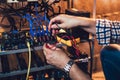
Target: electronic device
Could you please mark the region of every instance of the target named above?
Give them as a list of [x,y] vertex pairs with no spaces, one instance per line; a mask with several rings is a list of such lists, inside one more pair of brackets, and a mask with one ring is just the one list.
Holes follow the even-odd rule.
[[[8,32],[3,32],[0,38],[0,48],[1,52],[7,51],[12,50],[10,51],[27,48],[26,42],[28,42],[30,43],[30,47],[33,49],[32,56],[31,68],[35,70],[35,68],[44,67],[46,69],[41,71],[42,68],[39,70],[33,72],[32,71],[30,75],[32,75],[34,79],[39,80],[37,79],[44,80],[48,80],[50,78],[57,80],[61,80],[61,78],[65,80],[70,80],[68,75],[67,75],[63,72],[55,69],[47,70],[44,66],[44,63],[46,66],[46,63],[42,62],[42,61],[38,55],[36,53],[34,49],[34,47],[39,46],[43,46],[44,43],[57,44],[55,43],[60,42],[68,46],[69,46],[70,51],[69,49],[70,53],[71,52],[70,50],[74,51],[76,50],[70,46],[73,46],[73,44],[78,43],[82,40],[86,40],[88,36],[81,37],[87,33],[81,33],[80,32],[81,36],[76,33],[80,31],[75,31],[78,29],[72,30],[66,30],[66,33],[60,33],[55,36],[52,35],[52,31],[50,32],[49,33],[48,28],[45,23],[43,24],[38,24],[37,23],[37,19],[39,22],[41,18],[45,19],[42,21],[47,22],[45,21],[49,22],[49,21],[46,16],[46,14],[43,16],[39,15],[35,15],[38,17],[34,17],[32,16],[27,14],[25,18],[28,20],[29,24],[30,30],[24,30],[20,31],[15,28]],[[15,54],[17,59],[19,70],[17,71],[21,71],[21,70],[25,71],[27,67],[27,65],[23,56],[24,55],[19,54]],[[8,64],[7,56],[2,56],[3,71],[5,74],[6,76],[7,72],[12,72],[9,69],[9,65],[5,65]],[[10,76],[13,78],[9,80],[18,80],[15,78],[21,79],[19,80],[24,80],[25,78],[24,73],[17,75],[13,73],[7,76]],[[0,1],[0,2],[5,3],[15,3],[25,1],[32,2],[37,1],[39,0],[2,0],[4,1]],[[80,66],[86,71],[87,69],[88,62],[80,62],[80,65],[79,65],[79,60],[78,63],[79,67]],[[82,54],[78,57],[77,58],[78,60],[81,59],[85,59],[89,56],[85,54]],[[70,58],[75,59],[76,59],[76,56],[73,56]],[[48,73],[49,77],[45,77],[45,74]],[[2,79],[0,77],[0,80],[5,80],[6,79]],[[32,25],[35,21],[36,24]],[[61,0],[55,0],[58,2]],[[42,25],[45,25],[45,29],[44,30],[44,26]],[[12,23],[14,23],[12,18]],[[59,47],[60,47],[60,45],[56,45]],[[10,78],[8,77],[6,80],[7,80]],[[13,28],[15,26],[14,24]],[[13,77],[12,75],[13,74]]]
[[53,44],[57,41],[56,40],[54,36],[51,36],[51,34],[46,35],[44,34],[40,36],[39,35],[32,37],[31,36],[28,30],[24,31],[18,32],[15,33],[11,32],[4,32],[2,33],[1,42],[1,51],[7,50],[11,50],[22,49],[27,48],[26,41],[29,41],[31,46],[41,46],[45,43],[49,43]]
[[57,34],[56,38],[58,42],[59,42],[66,45],[67,46],[73,46],[73,44],[78,43],[80,42],[80,38],[76,36],[74,36],[74,38],[70,35],[69,35],[66,33],[61,33]]

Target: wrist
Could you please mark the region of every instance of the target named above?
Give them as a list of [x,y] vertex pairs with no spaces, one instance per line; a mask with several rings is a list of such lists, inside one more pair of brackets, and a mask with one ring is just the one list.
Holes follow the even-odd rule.
[[61,66],[58,67],[61,69],[63,69],[66,64],[67,64],[70,59],[71,58],[64,58],[61,63]]
[[65,65],[63,68],[64,71],[68,74],[69,74],[70,70],[74,64],[75,63],[71,58]]

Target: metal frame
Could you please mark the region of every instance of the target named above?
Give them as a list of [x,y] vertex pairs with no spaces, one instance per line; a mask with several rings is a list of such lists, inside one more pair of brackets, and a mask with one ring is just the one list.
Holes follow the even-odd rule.
[[[14,54],[19,53],[28,52],[28,48],[26,48],[24,49],[12,50],[6,51],[2,51],[0,52],[0,56],[3,55]],[[42,46],[37,46],[39,47],[34,47],[35,50],[41,50],[42,48]],[[31,50],[32,51],[33,51],[32,47]]]
[[[7,73],[0,73],[0,78],[10,77],[13,76],[25,74],[27,73],[27,70],[16,70],[18,71],[14,71]],[[43,70],[55,68],[56,67],[54,67],[50,65],[47,65],[43,67],[35,67],[30,69],[30,72],[37,72]]]

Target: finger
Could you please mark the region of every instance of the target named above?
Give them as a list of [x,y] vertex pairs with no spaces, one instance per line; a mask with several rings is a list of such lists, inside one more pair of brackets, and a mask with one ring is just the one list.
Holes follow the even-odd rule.
[[57,47],[53,44],[47,44],[47,47],[48,45],[51,50],[55,50],[56,48]]
[[56,29],[61,29],[66,28],[67,25],[63,22],[59,23],[60,24],[56,23],[52,25],[51,24],[51,28]]
[[55,30],[53,28],[52,33],[52,35],[55,35]]
[[54,23],[51,24],[51,22],[48,27],[49,30],[54,29],[58,29],[59,27]]
[[51,28],[56,29],[58,29],[59,28],[57,24],[53,24],[52,23]]
[[44,55],[46,56],[46,52],[47,51],[43,50]]
[[50,61],[47,60],[46,62],[49,64],[50,64]]
[[49,24],[48,27],[49,31],[53,25],[53,29],[54,28],[57,28],[57,24],[56,26],[55,24],[56,27],[54,27],[53,23],[54,24],[57,23],[61,23],[61,19],[60,16],[61,15],[57,16],[51,19]]
[[48,27],[49,31],[51,28],[51,27],[55,21],[54,17],[53,19],[50,20]]
[[53,36],[57,34],[58,32],[59,34],[59,30],[57,30],[53,29],[52,32],[52,34]]
[[43,52],[45,52],[45,55],[52,52],[51,51],[50,49],[46,47],[46,42],[43,46]]
[[55,45],[51,45],[46,43],[43,45],[43,50],[47,52],[45,53],[48,54],[49,52],[49,54],[53,52],[55,49],[56,48]]
[[55,34],[59,33],[59,30],[55,30]]

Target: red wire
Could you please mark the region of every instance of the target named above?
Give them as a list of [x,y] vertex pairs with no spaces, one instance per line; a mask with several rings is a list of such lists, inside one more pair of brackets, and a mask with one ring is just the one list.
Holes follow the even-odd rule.
[[[77,49],[75,50],[77,51],[75,51],[77,56],[79,56],[79,49],[77,47],[77,42],[73,36],[72,37],[68,36],[62,36],[58,42],[61,42],[62,38],[66,38],[70,40],[72,40],[71,43],[73,46],[73,48]],[[56,24],[58,28],[61,28],[57,25],[59,24]],[[50,28],[51,30],[51,25]],[[56,43],[55,44],[56,46]],[[53,47],[54,47],[54,46],[53,45]]]
[[77,46],[77,42],[74,38],[73,36],[71,37],[74,43],[73,46],[76,50],[76,55],[79,56],[79,50]]
[[[79,56],[79,49],[77,47],[77,42],[74,38],[72,35],[72,37],[68,36],[62,36],[59,41],[61,41],[62,38],[68,38],[69,40],[73,40],[71,42],[71,44],[74,46],[72,47],[76,49],[76,51],[75,51],[77,56]],[[73,41],[73,45],[72,43]],[[71,39],[71,38],[72,38],[73,39]]]

